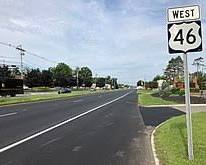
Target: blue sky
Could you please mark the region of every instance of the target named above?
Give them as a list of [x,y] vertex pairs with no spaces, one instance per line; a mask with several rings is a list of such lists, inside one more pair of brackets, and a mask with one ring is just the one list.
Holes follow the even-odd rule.
[[[175,55],[168,55],[167,49],[166,8],[184,5],[199,4],[202,10],[202,14],[203,40],[206,41],[205,37],[206,13],[206,3],[202,0],[58,0],[17,0],[0,0],[0,4],[1,8],[0,13],[0,41],[14,44],[15,45],[22,44],[24,48],[54,61],[64,62],[68,64],[72,67],[79,66],[89,66],[94,72],[92,73],[101,76],[111,75],[118,78],[119,82],[133,84],[140,79],[144,79],[149,80],[157,74],[161,74],[169,59]],[[29,55],[25,55],[24,60],[29,66],[46,68],[56,64],[33,57]],[[16,50],[1,46],[0,47],[1,56],[11,57],[5,60],[18,62],[19,60]],[[201,56],[205,57],[204,52],[200,53],[193,53],[189,54],[189,60],[191,65],[193,59]],[[193,66],[189,66],[191,71],[195,69]],[[1,64],[4,58],[0,58]],[[205,41],[202,46],[205,48]]]

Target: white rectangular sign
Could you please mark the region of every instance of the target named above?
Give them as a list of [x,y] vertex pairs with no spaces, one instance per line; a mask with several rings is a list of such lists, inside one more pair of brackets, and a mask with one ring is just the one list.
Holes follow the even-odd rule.
[[195,20],[200,19],[200,7],[198,5],[194,5],[194,6],[181,7],[175,8],[169,8],[168,11],[168,21],[171,22],[185,21],[190,20]]

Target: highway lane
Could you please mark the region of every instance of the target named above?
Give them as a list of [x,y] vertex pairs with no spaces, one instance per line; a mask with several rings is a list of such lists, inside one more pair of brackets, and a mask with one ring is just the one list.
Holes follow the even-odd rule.
[[87,165],[120,164],[124,165],[143,164],[152,164],[152,156],[149,143],[149,137],[147,133],[138,108],[136,104],[136,91],[119,91],[107,93],[96,94],[88,96],[84,96],[67,100],[62,100],[27,104],[3,107],[0,107],[0,115],[5,114],[17,113],[13,115],[5,116],[0,118],[0,149],[4,148],[9,145],[36,134],[37,132],[45,130],[66,120],[93,109],[98,108],[94,111],[72,121],[61,125],[54,129],[45,132],[38,136],[7,150],[0,153],[0,164],[8,164],[23,165],[38,164],[49,165],[56,164]]

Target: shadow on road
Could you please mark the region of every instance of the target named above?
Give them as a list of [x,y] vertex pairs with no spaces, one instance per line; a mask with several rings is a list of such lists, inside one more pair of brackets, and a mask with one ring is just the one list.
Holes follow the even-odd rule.
[[142,116],[145,126],[153,126],[153,127],[158,125],[167,120],[175,116],[177,116],[185,114],[185,113],[174,108],[170,107],[140,107],[140,111],[142,115]]

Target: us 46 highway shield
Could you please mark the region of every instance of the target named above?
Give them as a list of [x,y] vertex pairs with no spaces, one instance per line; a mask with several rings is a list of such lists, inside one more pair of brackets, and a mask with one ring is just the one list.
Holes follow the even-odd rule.
[[202,42],[201,25],[201,21],[197,20],[199,21],[186,22],[180,23],[176,23],[168,24],[168,43],[169,53],[174,54],[174,53],[178,53],[197,52],[202,51]]

